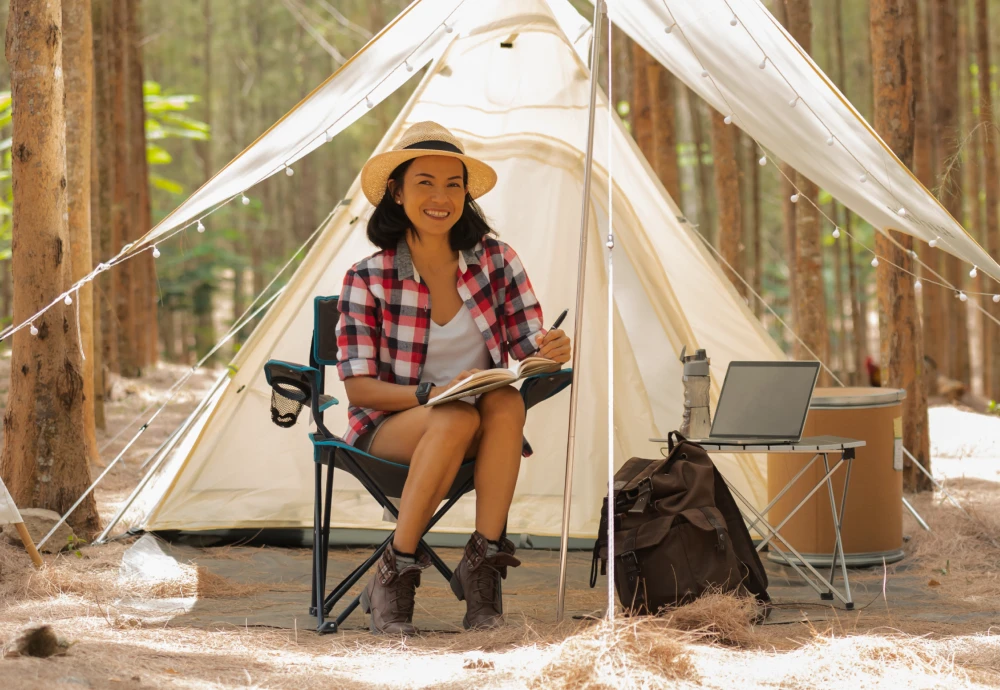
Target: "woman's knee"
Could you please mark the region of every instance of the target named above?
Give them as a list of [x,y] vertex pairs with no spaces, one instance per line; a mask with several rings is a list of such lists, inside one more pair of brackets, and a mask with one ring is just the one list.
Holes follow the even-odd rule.
[[519,391],[511,386],[507,386],[487,393],[480,398],[479,407],[482,427],[490,427],[500,425],[518,429],[522,429],[524,425],[526,414],[524,403]]
[[429,421],[429,427],[444,430],[451,434],[469,439],[473,438],[479,430],[481,422],[480,413],[474,405],[458,401],[437,406],[431,409]]

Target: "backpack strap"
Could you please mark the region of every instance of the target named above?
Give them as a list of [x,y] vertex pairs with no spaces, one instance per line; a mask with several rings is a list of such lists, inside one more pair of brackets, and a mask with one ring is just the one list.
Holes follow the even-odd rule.
[[727,541],[726,537],[728,529],[708,507],[703,507],[698,510],[703,514],[715,531],[717,536],[717,550],[721,552],[725,552],[727,545]]

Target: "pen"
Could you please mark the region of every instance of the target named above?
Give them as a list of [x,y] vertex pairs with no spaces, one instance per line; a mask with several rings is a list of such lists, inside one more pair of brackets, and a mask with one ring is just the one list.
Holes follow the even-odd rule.
[[556,330],[561,324],[567,315],[568,313],[568,309],[564,309],[553,324],[550,330]]

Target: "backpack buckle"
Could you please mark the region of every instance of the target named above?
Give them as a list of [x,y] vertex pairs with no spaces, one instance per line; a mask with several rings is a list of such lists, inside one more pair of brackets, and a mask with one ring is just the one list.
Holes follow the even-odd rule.
[[650,478],[647,478],[641,481],[637,488],[637,497],[633,505],[627,512],[631,515],[638,515],[644,513],[650,501],[652,490]]

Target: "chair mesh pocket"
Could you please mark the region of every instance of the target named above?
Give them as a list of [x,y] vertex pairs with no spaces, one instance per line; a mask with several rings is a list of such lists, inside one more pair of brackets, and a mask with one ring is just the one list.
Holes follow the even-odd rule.
[[296,387],[275,381],[272,385],[272,391],[270,408],[272,421],[279,427],[288,428],[294,426],[303,406],[302,401],[294,399],[303,397],[303,392]]

